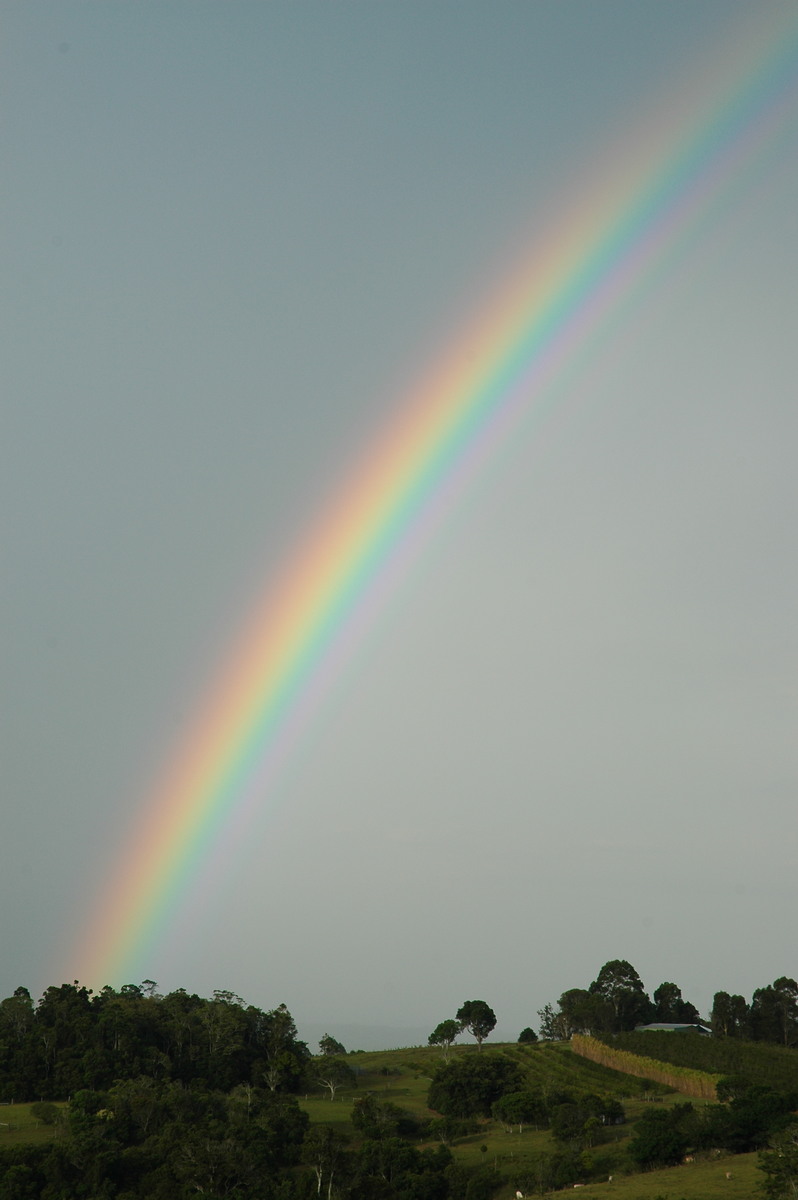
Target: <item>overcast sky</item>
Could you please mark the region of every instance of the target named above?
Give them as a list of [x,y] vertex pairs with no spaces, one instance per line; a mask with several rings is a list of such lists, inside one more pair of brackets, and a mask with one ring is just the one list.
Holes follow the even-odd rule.
[[[0,4],[0,135],[2,139],[2,722],[2,996],[22,983],[35,994],[80,972],[68,962],[133,824],[253,602],[406,394],[405,389],[508,270],[524,240],[540,234],[647,110],[668,104],[766,0],[456,0],[361,2],[7,2]],[[608,958],[630,959],[649,990],[670,979],[706,1014],[716,989],[744,993],[798,971],[796,956],[796,312],[798,308],[798,99],[793,88],[778,138],[734,176],[707,218],[670,253],[569,379],[547,422],[524,424],[496,454],[409,571],[329,695],[232,864],[209,864],[193,920],[165,920],[146,958],[113,985],[152,977],[162,990],[229,988],[264,1009],[285,1001],[303,1030],[429,1030],[471,997],[488,1000],[510,1038],[567,988],[588,985]]]

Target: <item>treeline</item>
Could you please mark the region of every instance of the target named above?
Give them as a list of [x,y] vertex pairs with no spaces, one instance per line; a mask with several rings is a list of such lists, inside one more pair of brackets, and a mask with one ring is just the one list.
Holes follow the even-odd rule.
[[298,1039],[295,1024],[285,1004],[267,1013],[246,1004],[232,992],[217,990],[209,1000],[180,990],[160,997],[152,980],[139,985],[127,985],[118,991],[106,986],[97,995],[77,983],[48,987],[37,1005],[23,986],[0,1003],[0,1101],[61,1100],[81,1090],[103,1091],[118,1081],[144,1077],[227,1092],[239,1084],[255,1085],[271,1092],[292,1093],[301,1088],[311,1057],[308,1047]]
[[[680,987],[672,982],[662,982],[649,997],[635,968],[625,960],[612,960],[602,967],[596,979],[585,988],[573,988],[562,993],[556,1006],[549,1004],[539,1011],[541,1037],[548,1040],[566,1040],[576,1033],[599,1036],[634,1030],[636,1026],[654,1023],[698,1024],[702,1021],[695,1005],[683,998]],[[770,1043],[788,1047],[798,1046],[798,982],[785,976],[754,992],[750,1004],[742,996],[720,991],[715,994],[709,1023],[715,1036]]]

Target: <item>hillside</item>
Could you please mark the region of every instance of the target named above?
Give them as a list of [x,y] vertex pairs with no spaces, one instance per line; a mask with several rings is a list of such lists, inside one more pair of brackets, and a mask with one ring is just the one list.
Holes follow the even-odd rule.
[[[626,1114],[625,1124],[602,1131],[602,1140],[576,1155],[586,1167],[583,1196],[646,1200],[668,1195],[687,1200],[711,1200],[716,1195],[732,1200],[751,1200],[759,1181],[755,1154],[732,1156],[719,1151],[712,1155],[696,1155],[690,1164],[639,1174],[632,1169],[627,1152],[635,1120],[658,1107],[671,1110],[686,1098],[668,1089],[652,1095],[651,1083],[602,1066],[576,1055],[568,1043],[541,1043],[533,1045],[504,1044],[485,1048],[481,1053],[505,1056],[522,1069],[527,1086],[549,1092],[598,1093],[621,1100]],[[427,1106],[427,1093],[433,1074],[442,1061],[440,1052],[429,1047],[410,1050],[362,1053],[347,1056],[357,1072],[356,1086],[340,1093],[333,1103],[320,1092],[300,1101],[313,1122],[352,1132],[351,1118],[356,1101],[368,1093],[426,1120],[435,1116]],[[494,1168],[506,1181],[491,1195],[496,1200],[511,1200],[518,1188],[533,1195],[532,1181],[546,1159],[565,1152],[548,1129],[506,1128],[497,1120],[480,1118],[473,1132],[451,1140],[450,1147],[456,1162],[472,1168]],[[479,1055],[475,1046],[456,1047],[453,1062]]]
[[[507,1125],[493,1116],[477,1115],[467,1121],[447,1122],[427,1106],[430,1083],[445,1060],[440,1050],[434,1047],[351,1053],[340,1059],[352,1073],[332,1098],[319,1080],[329,1072],[330,1059],[311,1060],[306,1094],[298,1096],[298,1107],[311,1124],[306,1146],[321,1145],[329,1135],[339,1149],[339,1173],[351,1172],[366,1156],[378,1174],[391,1173],[409,1154],[418,1164],[439,1161],[448,1181],[446,1195],[456,1199],[478,1197],[484,1200],[511,1200],[519,1189],[526,1195],[548,1195],[579,1182],[583,1196],[619,1200],[655,1200],[667,1196],[684,1200],[751,1200],[759,1188],[758,1156],[754,1153],[732,1155],[716,1148],[691,1150],[688,1163],[638,1173],[629,1151],[637,1122],[659,1112],[677,1117],[685,1108],[685,1096],[580,1057],[569,1043],[542,1043],[530,1045],[455,1046],[449,1055],[448,1063],[477,1066],[501,1061],[518,1071],[519,1086],[554,1103],[558,1118],[590,1096],[621,1103],[626,1117],[622,1124],[596,1125],[565,1137],[535,1123]],[[6,1123],[0,1123],[0,1177],[26,1143],[65,1145],[67,1105],[60,1106],[66,1120],[54,1128],[36,1124],[27,1106],[6,1106]],[[360,1120],[364,1100],[389,1122],[404,1122],[413,1132],[384,1135],[369,1133]],[[307,1166],[293,1166],[296,1198],[314,1193]],[[750,1048],[744,1061],[764,1065],[770,1048],[761,1046]],[[406,1184],[403,1190],[383,1194],[413,1197],[438,1193],[413,1190],[422,1184]],[[709,1114],[722,1107],[694,1099],[690,1112]],[[689,1038],[677,1051],[681,1054],[700,1041]],[[103,1123],[108,1129],[109,1113],[103,1109]],[[668,1050],[677,1039],[666,1034]],[[314,1159],[305,1152],[303,1162],[311,1165]],[[644,1041],[649,1054],[655,1042]],[[349,1184],[342,1195],[354,1195]]]

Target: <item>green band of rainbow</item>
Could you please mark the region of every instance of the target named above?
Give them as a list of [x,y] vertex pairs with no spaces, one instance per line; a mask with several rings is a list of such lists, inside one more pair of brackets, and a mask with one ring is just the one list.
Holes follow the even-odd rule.
[[270,804],[270,784],[301,732],[306,717],[362,634],[362,628],[446,505],[452,503],[518,420],[545,409],[554,386],[679,241],[738,184],[760,155],[772,148],[794,109],[798,71],[798,15],[791,7],[755,11],[755,23],[740,32],[695,85],[657,109],[583,187],[581,199],[523,257],[518,271],[482,306],[478,316],[410,393],[403,407],[258,604],[188,736],[146,806],[137,832],[94,909],[96,914],[67,965],[67,975],[98,984],[147,975],[147,955],[172,922],[182,900],[246,824],[250,811]]

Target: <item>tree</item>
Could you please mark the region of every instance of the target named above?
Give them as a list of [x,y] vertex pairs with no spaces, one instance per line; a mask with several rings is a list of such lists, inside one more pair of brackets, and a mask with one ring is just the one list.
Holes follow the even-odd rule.
[[722,990],[714,995],[710,1021],[714,1036],[733,1037],[741,1038],[747,1035],[749,1021],[749,1011],[747,1003],[741,995],[732,995]]
[[62,1117],[62,1111],[55,1103],[44,1101],[33,1103],[30,1107],[30,1114],[38,1121],[49,1126],[53,1126],[57,1124]]
[[476,1115],[490,1116],[492,1104],[506,1093],[521,1090],[525,1084],[521,1069],[512,1061],[503,1055],[495,1053],[475,1056],[471,1055],[440,1066],[433,1077],[428,1095],[428,1106],[446,1117],[468,1117]]
[[[422,1131],[422,1122],[413,1114],[388,1101],[380,1102],[373,1093],[369,1093],[354,1102],[351,1115],[351,1122],[355,1129],[369,1140],[376,1141],[392,1138],[417,1139]],[[425,1129],[429,1122],[423,1122]]]
[[629,1144],[629,1155],[639,1168],[644,1169],[661,1166],[672,1166],[681,1162],[690,1143],[686,1128],[687,1122],[693,1111],[693,1106],[688,1103],[676,1105],[671,1109],[657,1108],[647,1113],[635,1124],[635,1133]]
[[264,1057],[263,1078],[271,1092],[298,1090],[304,1077],[310,1055],[305,1043],[298,1041],[296,1025],[286,1005],[281,1003],[276,1009],[264,1014],[254,1008],[247,1009],[247,1013]]
[[316,1178],[318,1196],[322,1195],[322,1188],[326,1176],[327,1182],[326,1195],[332,1198],[334,1179],[346,1168],[347,1154],[346,1150],[347,1140],[343,1134],[329,1126],[317,1124],[312,1126],[305,1137],[303,1158],[313,1167]]
[[693,1024],[700,1020],[698,1010],[690,1003],[683,1000],[681,990],[677,985],[671,982],[664,982],[653,992],[653,1000],[655,1008],[654,1019],[659,1022]]
[[319,1042],[320,1053],[325,1056],[332,1056],[343,1055],[347,1053],[343,1045],[329,1034],[325,1033]]
[[507,1127],[517,1125],[519,1134],[523,1132],[523,1125],[531,1123],[547,1123],[545,1105],[541,1092],[526,1089],[516,1092],[507,1093],[492,1104],[492,1116]]
[[520,1033],[518,1039],[518,1044],[525,1044],[536,1043],[538,1039],[537,1035],[531,1027],[525,1027]]
[[759,1168],[767,1176],[761,1187],[769,1200],[798,1200],[798,1125],[792,1124],[770,1140],[769,1148],[759,1153]]
[[560,1023],[563,1038],[568,1038],[574,1033],[592,1034],[611,1027],[612,1014],[608,1003],[603,996],[592,993],[586,989],[573,988],[563,993],[559,999]]
[[456,1015],[460,1030],[468,1030],[475,1038],[480,1050],[483,1041],[496,1026],[496,1016],[492,1009],[482,1000],[465,1001],[458,1011]]
[[351,1067],[344,1061],[338,1058],[326,1057],[318,1065],[319,1073],[317,1077],[319,1083],[330,1091],[330,1099],[334,1100],[336,1091],[341,1087],[352,1086],[355,1081],[355,1074]]
[[455,1019],[448,1019],[439,1023],[428,1038],[428,1045],[440,1046],[442,1050],[444,1061],[448,1060],[451,1047],[460,1031],[460,1027],[458,1023]]
[[632,1029],[636,1024],[648,1022],[653,1012],[651,1003],[646,994],[639,976],[633,966],[627,960],[611,960],[602,967],[595,981],[590,985],[589,992],[604,999],[612,1009],[612,1032]]
[[792,1045],[798,1040],[798,984],[795,980],[782,976],[769,986],[755,991],[753,995],[749,1015],[751,1036],[756,1040]]
[[720,1146],[733,1153],[745,1153],[762,1148],[767,1144],[768,1138],[779,1132],[794,1121],[794,1111],[798,1103],[798,1094],[778,1092],[767,1086],[756,1084],[745,1088],[733,1086],[734,1093],[728,1102],[711,1108],[711,1145]]
[[748,1077],[738,1074],[720,1078],[716,1085],[716,1097],[719,1102],[732,1101],[742,1096],[751,1089],[752,1083]]
[[569,1150],[560,1150],[554,1153],[545,1151],[526,1156],[525,1168],[518,1174],[517,1181],[527,1194],[536,1193],[541,1195],[571,1187],[582,1175],[581,1155]]
[[566,1040],[569,1035],[565,1016],[561,1010],[555,1011],[552,1004],[548,1003],[537,1013],[540,1019],[540,1038],[547,1041],[555,1041]]

